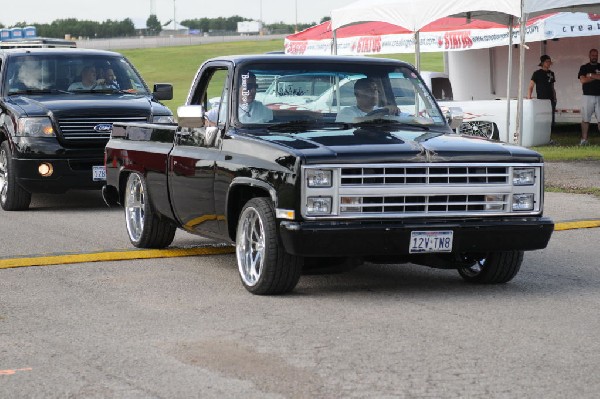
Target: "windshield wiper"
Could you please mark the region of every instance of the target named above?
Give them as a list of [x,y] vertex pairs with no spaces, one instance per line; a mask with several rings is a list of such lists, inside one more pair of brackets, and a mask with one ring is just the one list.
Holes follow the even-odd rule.
[[281,123],[270,124],[267,128],[268,131],[282,131],[286,132],[288,131],[293,132],[304,131],[310,128],[321,125],[318,121],[314,120],[291,120],[293,121],[279,122]]
[[374,119],[366,121],[351,124],[356,127],[368,126],[387,125],[387,126],[391,125],[400,126],[404,128],[411,128],[428,131],[430,130],[430,127],[427,125],[416,123],[411,123],[390,119],[384,119],[380,118],[378,119]]
[[77,94],[82,93],[88,94],[91,93],[114,93],[133,94],[126,91],[118,89],[108,88],[100,88],[96,89],[78,90],[73,90],[69,92],[72,93]]
[[69,92],[61,90],[55,89],[21,89],[23,90],[11,91],[7,94],[10,96],[17,95],[30,94],[28,95],[35,94],[44,94],[61,93],[68,94]]

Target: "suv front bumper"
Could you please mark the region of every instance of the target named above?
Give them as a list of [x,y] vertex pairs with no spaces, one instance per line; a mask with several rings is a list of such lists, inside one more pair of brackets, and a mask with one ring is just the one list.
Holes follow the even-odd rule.
[[[93,180],[92,166],[97,165],[99,166],[104,164],[103,158],[89,159],[14,159],[15,170],[13,171],[15,175],[17,183],[27,191],[31,193],[63,193],[70,189],[101,189],[105,182],[104,180],[98,181]],[[40,175],[38,171],[38,166],[43,162],[51,164],[53,169],[52,175],[45,177]]]

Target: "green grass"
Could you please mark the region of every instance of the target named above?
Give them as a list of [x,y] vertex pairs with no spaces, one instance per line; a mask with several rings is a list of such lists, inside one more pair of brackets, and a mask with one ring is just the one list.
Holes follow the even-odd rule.
[[[258,54],[273,51],[279,51],[283,49],[283,39],[263,41],[248,41],[215,43],[191,46],[171,47],[164,47],[149,49],[121,50],[134,64],[148,84],[159,83],[172,83],[174,87],[174,99],[163,102],[175,113],[178,106],[183,105],[189,91],[193,79],[200,65],[207,59],[224,55],[247,54]],[[553,131],[551,137],[553,144],[545,146],[533,147],[549,161],[564,161],[589,159],[600,160],[600,135],[593,125],[590,129],[590,146],[579,148],[580,124],[566,124],[557,126]],[[421,70],[443,71],[443,53],[423,53],[421,57]],[[415,60],[414,54],[388,54],[380,57],[402,60],[414,64]]]
[[[193,79],[200,65],[206,60],[217,56],[244,54],[258,54],[273,51],[281,51],[283,47],[283,39],[265,41],[248,41],[215,43],[191,46],[169,47],[164,47],[148,49],[120,50],[136,67],[144,79],[150,86],[154,83],[172,83],[174,87],[174,99],[163,103],[175,113],[178,106],[183,105],[185,101]],[[443,53],[426,53],[421,56],[421,65],[423,70],[443,71]],[[384,58],[392,58],[414,63],[414,54],[409,54],[385,55]]]
[[533,147],[533,149],[541,153],[546,161],[563,161],[586,160],[600,160],[600,134],[593,124],[590,126],[589,137],[590,146],[579,146],[580,138],[580,124],[558,124],[553,130],[551,136],[551,144],[544,146]]

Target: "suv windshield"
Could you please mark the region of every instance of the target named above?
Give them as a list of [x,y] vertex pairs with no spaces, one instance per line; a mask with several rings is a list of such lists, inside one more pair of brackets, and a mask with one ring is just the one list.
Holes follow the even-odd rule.
[[444,125],[445,121],[433,99],[425,87],[423,82],[411,68],[394,64],[340,63],[302,64],[254,64],[246,66],[236,77],[237,94],[234,98],[237,103],[237,119],[240,125],[264,124],[277,125],[302,122],[303,124],[312,123],[344,124],[367,123],[413,123],[425,125]]
[[63,54],[42,54],[14,56],[8,60],[4,91],[10,95],[25,93],[58,93],[65,92],[78,93],[101,92],[122,92],[148,95],[148,89],[132,66],[122,56],[108,55]]

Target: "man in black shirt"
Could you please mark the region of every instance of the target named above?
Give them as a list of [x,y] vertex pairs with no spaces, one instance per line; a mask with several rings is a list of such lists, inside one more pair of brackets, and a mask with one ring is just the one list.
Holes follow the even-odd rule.
[[555,112],[557,100],[554,86],[555,80],[554,72],[549,69],[552,64],[551,58],[547,55],[541,55],[539,65],[541,68],[535,71],[532,75],[528,90],[528,94],[527,98],[531,99],[534,86],[536,87],[537,99],[548,99],[551,101],[552,117],[552,127],[554,127],[555,121]]
[[598,64],[598,49],[590,49],[589,54],[590,62],[581,66],[578,75],[579,80],[582,84],[583,93],[582,108],[582,133],[580,145],[588,145],[588,132],[592,114],[594,113],[600,130],[600,64]]

